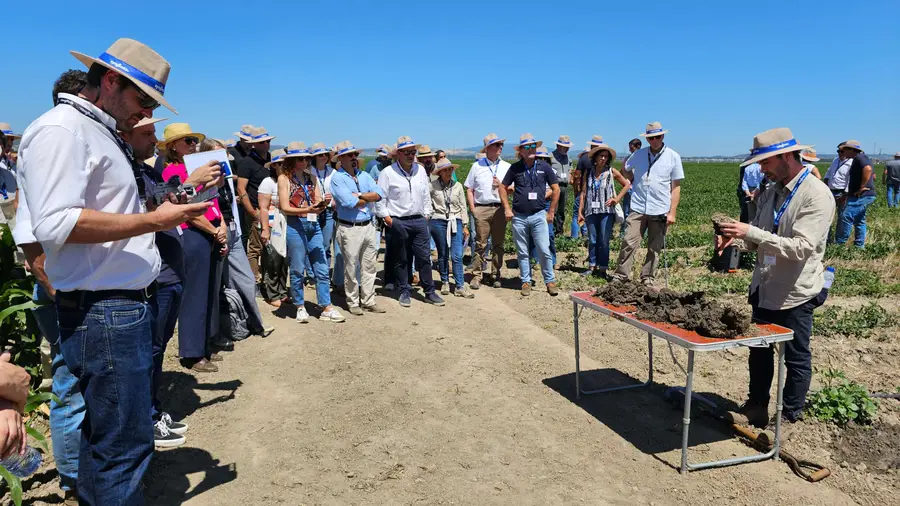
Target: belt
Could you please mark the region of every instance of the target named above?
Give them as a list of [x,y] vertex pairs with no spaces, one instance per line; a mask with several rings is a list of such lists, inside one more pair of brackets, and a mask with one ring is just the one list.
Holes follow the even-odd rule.
[[486,204],[476,203],[475,206],[478,207],[499,207],[500,205],[500,203],[492,203]]
[[568,186],[568,182],[563,182],[561,181],[557,184],[561,187],[566,187]]
[[402,216],[392,217],[392,219],[404,221],[407,220],[419,219],[424,218],[423,215],[419,214],[418,215],[406,216]]
[[371,220],[367,221],[359,222],[355,222],[339,219],[338,218],[337,222],[343,225],[354,227],[360,227],[368,225],[372,224]]
[[146,302],[151,298],[155,296],[158,290],[158,283],[155,281],[143,289],[135,290],[100,290],[96,291],[78,290],[64,292],[58,290],[56,299],[59,306],[63,307],[74,308],[92,305],[99,301],[115,299],[122,300],[130,300],[138,302]]

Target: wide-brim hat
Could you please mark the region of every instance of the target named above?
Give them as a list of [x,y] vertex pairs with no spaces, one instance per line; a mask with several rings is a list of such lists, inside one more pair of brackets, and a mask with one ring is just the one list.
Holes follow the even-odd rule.
[[644,133],[638,134],[642,137],[649,138],[660,136],[665,134],[669,132],[669,130],[664,130],[660,122],[652,122],[647,124],[646,128]]
[[[138,122],[133,128],[133,130],[146,126],[155,124],[161,122],[166,121],[170,118],[147,118],[145,117]],[[198,135],[199,138],[202,135],[198,134]]]
[[592,147],[601,145],[605,144],[602,135],[594,135],[588,144],[588,148],[585,150],[589,152]]
[[282,159],[293,158],[302,158],[311,156],[304,142],[295,141],[288,144],[284,149],[285,153]]
[[484,152],[480,152],[475,155],[475,159],[476,161],[479,160],[486,158],[486,154]]
[[252,140],[252,136],[251,129],[256,128],[252,125],[242,125],[241,129],[237,132],[232,133],[241,140],[247,141]]
[[496,133],[490,133],[483,138],[484,149],[493,144],[501,143],[505,143],[506,139],[501,138],[500,139]]
[[401,136],[391,150],[391,154],[392,156],[396,155],[399,150],[414,147],[417,151],[420,145],[414,142],[412,138],[407,136]]
[[530,144],[535,143],[539,147],[543,146],[543,141],[537,140],[531,133],[526,133],[522,135],[521,134],[519,143],[514,147],[518,151],[521,147],[521,146]]
[[551,158],[551,155],[549,151],[544,147],[538,147],[536,151],[536,155],[537,157],[546,158]]
[[286,153],[286,149],[279,149],[270,151],[270,161],[264,164],[265,169],[269,169],[273,164],[282,162],[284,159]]
[[592,159],[596,153],[602,150],[605,150],[609,152],[611,157],[609,163],[614,162],[617,156],[616,150],[610,146],[604,143],[602,143],[597,145],[593,145],[592,148],[588,153],[589,158]]
[[782,127],[765,131],[755,136],[749,158],[740,164],[740,167],[744,167],[779,154],[804,150],[812,147],[808,145],[802,145],[797,142],[789,128]]
[[810,146],[808,149],[801,151],[800,156],[803,160],[810,162],[817,162],[821,159],[817,157],[817,153],[813,146]]
[[8,123],[0,123],[0,130],[6,137],[17,138],[22,138],[21,134],[15,134],[10,124]]
[[446,170],[451,170],[456,169],[460,165],[452,163],[448,158],[443,158],[435,164],[434,170],[433,168],[432,172],[433,174],[437,174],[441,171]]
[[320,142],[315,142],[309,149],[309,156],[316,156],[322,154],[330,155],[332,152],[324,143]]
[[427,145],[421,144],[417,149],[417,157],[422,157],[435,156],[435,155],[432,151],[429,145]]
[[390,157],[391,155],[391,147],[386,144],[382,144],[377,148],[376,153],[377,155],[382,156]]
[[274,140],[275,136],[269,134],[264,127],[251,127],[248,129],[242,129],[242,131],[237,134],[245,143],[257,143]]
[[162,149],[166,148],[170,144],[180,139],[187,137],[196,137],[200,143],[207,137],[203,134],[193,132],[189,124],[187,123],[171,123],[165,127],[163,134],[163,139],[158,142],[157,146]]
[[333,159],[336,160],[340,156],[347,155],[352,153],[356,153],[361,155],[363,150],[354,146],[349,140],[345,140],[336,144],[334,147],[334,154]]
[[574,145],[569,136],[567,135],[560,135],[559,139],[554,143],[558,146],[570,148]]
[[860,142],[855,140],[847,140],[842,143],[838,147],[849,148],[854,149],[860,151],[864,151]]
[[74,51],[69,52],[89,69],[94,64],[99,64],[122,75],[160,104],[170,109],[173,113],[178,114],[176,110],[165,100],[164,95],[167,80],[170,70],[170,64],[150,47],[138,41],[127,38],[120,38],[102,54],[96,58]]

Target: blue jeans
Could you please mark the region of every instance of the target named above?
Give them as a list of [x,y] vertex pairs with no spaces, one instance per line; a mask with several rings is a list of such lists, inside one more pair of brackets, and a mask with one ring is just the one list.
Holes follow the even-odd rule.
[[287,251],[290,262],[290,280],[292,300],[298,309],[304,307],[304,293],[303,272],[308,258],[311,262],[316,283],[317,303],[323,308],[331,305],[329,275],[322,230],[317,222],[310,222],[304,217],[287,217]]
[[[557,253],[555,243],[555,230],[553,224],[550,224],[549,228],[549,245],[552,262],[554,269],[557,262]],[[529,251],[531,259],[535,259],[539,258],[534,241],[529,241]]]
[[895,208],[900,207],[900,183],[887,183],[887,203],[889,208]]
[[[332,270],[332,258],[334,258],[332,281],[335,286],[344,287],[344,264],[342,255],[335,234],[335,228],[336,224],[334,215],[334,211],[328,211],[319,216],[324,216],[324,220],[320,217],[319,221],[323,240],[328,268]],[[308,277],[315,277],[314,271],[311,265],[309,258],[307,258],[305,270],[304,274]],[[332,255],[332,245],[334,249],[334,253]]]
[[155,297],[150,299],[149,304],[154,323],[152,344],[153,366],[151,385],[151,417],[156,421],[162,412],[158,396],[162,372],[163,358],[169,341],[173,337],[182,301],[183,287],[181,282],[160,287]]
[[57,319],[56,307],[41,285],[36,283],[33,296],[34,302],[42,305],[31,311],[44,338],[50,343],[51,354],[52,392],[61,402],[50,401],[50,425],[53,453],[60,479],[60,489],[65,490],[74,490],[77,483],[81,434],[81,424],[84,419],[85,405],[83,397],[78,388],[78,382],[68,368],[60,350],[60,337]]
[[591,268],[595,267],[606,270],[609,265],[610,242],[616,215],[613,213],[605,213],[603,214],[594,214],[588,215],[585,219],[588,230],[589,243],[588,250],[588,261]]
[[74,303],[57,296],[57,308],[60,336],[60,348],[66,363],[76,378],[85,402],[86,412],[82,427],[78,473],[78,492],[80,505],[144,505],[141,483],[150,461],[154,448],[151,409],[152,341],[153,337],[152,318],[147,303],[125,299],[105,298]]
[[580,194],[576,194],[573,200],[573,214],[571,222],[571,237],[575,238],[579,237],[579,232],[581,236],[587,236],[587,229],[586,225],[582,225],[579,227],[577,218],[580,206],[579,197],[580,199]]
[[847,200],[840,217],[840,226],[836,234],[836,243],[841,245],[846,243],[849,239],[852,228],[855,236],[854,245],[858,248],[864,248],[867,229],[866,224],[866,215],[867,209],[875,200],[875,196],[860,197],[850,196]]
[[555,281],[549,241],[549,233],[547,229],[551,228],[546,221],[546,211],[540,211],[532,215],[515,214],[512,220],[513,236],[516,245],[521,283],[531,283],[531,268],[529,258],[529,247],[532,240],[536,247],[544,281],[547,284]]
[[457,289],[461,289],[464,284],[463,253],[463,224],[461,219],[457,219],[457,232],[451,234],[451,244],[447,243],[447,235],[448,221],[440,219],[432,219],[430,222],[431,237],[436,246],[438,254],[438,269],[443,283],[449,283],[449,276],[450,264],[451,260],[454,279]]

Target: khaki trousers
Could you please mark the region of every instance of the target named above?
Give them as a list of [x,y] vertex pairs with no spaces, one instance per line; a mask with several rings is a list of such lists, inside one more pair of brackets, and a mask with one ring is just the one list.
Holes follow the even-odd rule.
[[[348,307],[369,307],[375,305],[376,259],[378,250],[377,233],[371,222],[364,226],[349,226],[338,222],[336,235],[344,260],[344,285]],[[357,278],[357,269],[360,274]]]
[[659,260],[659,256],[664,244],[664,239],[666,232],[666,223],[657,216],[644,215],[633,211],[627,218],[625,232],[618,260],[618,266],[615,272],[616,277],[622,279],[630,279],[635,252],[640,246],[645,231],[648,237],[648,251],[642,268],[640,277],[642,281],[653,281]]
[[263,278],[260,269],[260,260],[262,253],[261,231],[260,230],[258,221],[252,221],[249,226],[249,236],[247,244],[247,255],[255,280],[257,284],[261,283]]
[[482,267],[485,260],[487,243],[490,236],[492,243],[492,274],[499,276],[503,261],[505,239],[507,223],[502,205],[495,206],[476,206],[474,215],[475,221],[475,249],[472,268],[473,278],[479,280],[482,275]]

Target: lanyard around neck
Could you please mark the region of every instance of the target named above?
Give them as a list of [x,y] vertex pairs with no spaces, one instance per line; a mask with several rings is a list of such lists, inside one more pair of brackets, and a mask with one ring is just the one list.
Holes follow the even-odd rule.
[[408,174],[399,163],[397,163],[397,167],[408,183],[410,193],[412,193],[412,183],[411,185],[413,171],[415,170],[415,165],[411,166],[410,172]]
[[776,212],[774,220],[774,229],[777,234],[778,227],[783,215],[788,207],[789,203],[797,192],[801,185],[809,174],[811,169],[807,169],[801,176],[797,183],[793,189],[787,196],[784,201],[780,209]]

